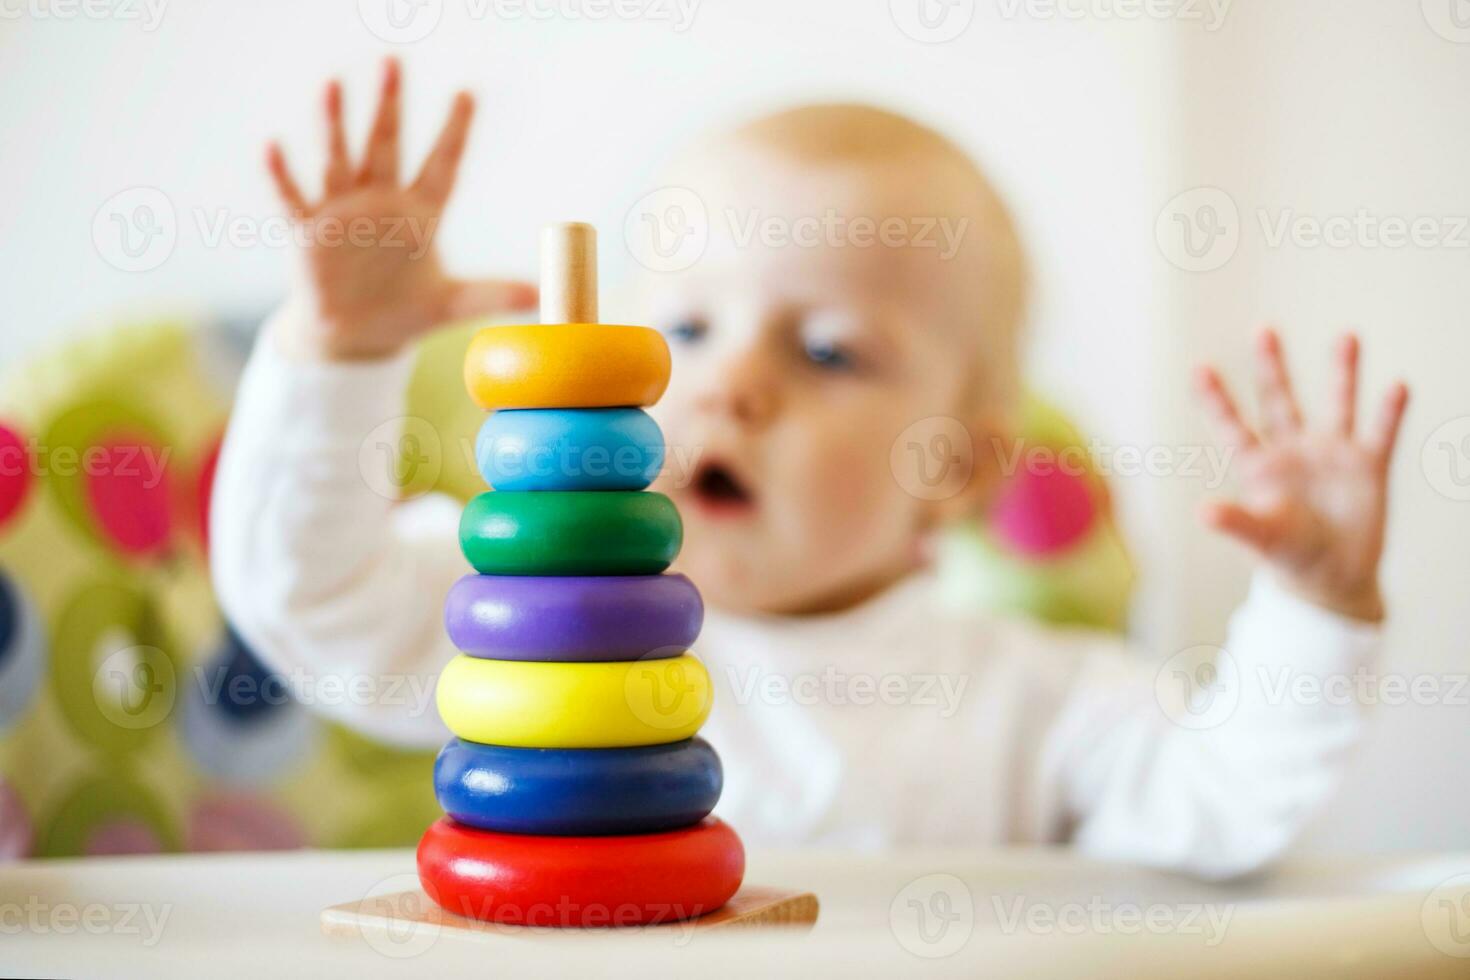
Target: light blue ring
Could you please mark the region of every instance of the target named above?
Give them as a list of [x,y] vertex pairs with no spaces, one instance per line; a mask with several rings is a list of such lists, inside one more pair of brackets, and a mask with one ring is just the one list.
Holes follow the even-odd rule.
[[528,409],[495,411],[483,423],[476,441],[476,460],[482,476],[494,489],[502,491],[639,491],[649,486],[663,465],[665,454],[664,436],[650,415],[637,408],[602,408],[598,409]]

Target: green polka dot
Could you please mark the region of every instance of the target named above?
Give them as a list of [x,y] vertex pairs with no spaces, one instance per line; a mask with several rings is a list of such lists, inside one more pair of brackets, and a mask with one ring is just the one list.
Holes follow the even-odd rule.
[[171,716],[177,694],[178,674],[170,640],[150,596],[124,582],[94,582],[81,588],[64,604],[56,622],[53,645],[52,691],[66,721],[79,738],[96,750],[116,758],[141,752]]
[[89,841],[100,826],[117,821],[133,821],[149,829],[167,851],[176,851],[181,849],[181,838],[177,827],[160,801],[144,786],[118,773],[97,773],[84,778],[70,789],[56,808],[42,824],[44,834],[37,853],[45,857],[79,856],[87,853]]
[[1087,443],[1080,432],[1063,413],[1050,403],[1034,395],[1026,395],[1023,400],[1020,416],[1020,432],[1028,447],[1047,446],[1074,446],[1085,447]]

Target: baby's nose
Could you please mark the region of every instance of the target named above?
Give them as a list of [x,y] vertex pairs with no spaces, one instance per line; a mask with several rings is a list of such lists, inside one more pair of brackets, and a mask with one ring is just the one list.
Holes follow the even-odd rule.
[[779,412],[781,399],[777,379],[761,354],[753,351],[725,361],[715,372],[700,401],[702,409],[725,416],[741,425],[758,428],[768,424]]

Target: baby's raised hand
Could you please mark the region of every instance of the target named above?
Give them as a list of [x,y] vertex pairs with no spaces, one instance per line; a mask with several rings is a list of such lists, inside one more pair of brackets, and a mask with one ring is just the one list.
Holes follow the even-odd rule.
[[1305,426],[1289,380],[1278,334],[1268,329],[1259,337],[1257,373],[1261,415],[1259,434],[1246,425],[1218,373],[1211,366],[1198,370],[1198,388],[1226,440],[1237,449],[1241,491],[1239,501],[1208,501],[1201,512],[1206,523],[1246,544],[1270,563],[1288,588],[1310,601],[1348,616],[1369,621],[1379,621],[1384,613],[1376,575],[1385,535],[1387,481],[1389,465],[1408,397],[1407,387],[1399,382],[1390,389],[1372,431],[1361,439],[1355,435],[1359,345],[1356,336],[1346,335],[1338,345],[1334,416],[1330,425],[1314,429]]
[[474,108],[471,96],[463,91],[455,97],[450,116],[416,177],[406,185],[399,180],[400,72],[396,59],[385,65],[377,113],[361,161],[351,161],[343,125],[341,85],[334,81],[326,87],[325,108],[328,133],[328,157],[320,200],[309,202],[291,173],[278,143],[268,146],[267,167],[298,228],[305,250],[305,289],[312,316],[296,319],[280,341],[291,352],[333,359],[375,358],[390,355],[431,329],[453,319],[528,308],[536,301],[535,287],[519,282],[456,279],[445,274],[433,241],[462,156]]

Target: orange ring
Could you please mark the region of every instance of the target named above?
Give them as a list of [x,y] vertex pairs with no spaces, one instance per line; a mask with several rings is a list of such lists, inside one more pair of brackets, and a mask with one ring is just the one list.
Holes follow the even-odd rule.
[[481,409],[643,407],[656,403],[668,385],[671,364],[667,343],[658,331],[642,326],[584,324],[494,326],[479,331],[469,345],[464,362],[464,380],[471,397]]

